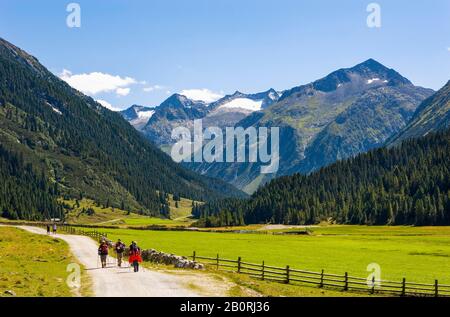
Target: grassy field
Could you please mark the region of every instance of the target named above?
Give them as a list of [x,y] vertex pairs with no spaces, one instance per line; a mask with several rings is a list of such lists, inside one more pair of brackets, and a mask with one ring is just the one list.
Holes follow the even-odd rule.
[[[287,235],[256,233],[227,233],[199,232],[143,231],[127,229],[105,230],[112,239],[120,238],[128,242],[136,239],[142,248],[152,248],[181,255],[191,255],[194,249],[198,255],[215,256],[218,252],[221,258],[237,259],[239,255],[247,262],[261,263],[264,259],[267,265],[282,266],[289,265],[294,268],[316,271],[323,269],[329,273],[342,274],[347,271],[350,275],[365,277],[369,274],[366,269],[369,264],[376,263],[380,265],[382,270],[382,279],[399,281],[404,277],[409,281],[433,283],[436,278],[441,283],[450,284],[450,227],[425,227],[421,228],[409,227],[376,227],[354,226],[328,226],[310,228],[312,235]],[[283,230],[276,230],[278,234]]]
[[[169,195],[169,200],[171,215],[171,219],[165,219],[145,216],[128,212],[120,209],[111,207],[105,208],[96,205],[94,201],[86,199],[79,201],[79,206],[76,206],[76,200],[66,200],[65,203],[73,208],[66,216],[68,223],[75,224],[84,224],[106,226],[138,227],[154,225],[171,226],[187,226],[192,222],[190,218],[191,215],[192,201],[187,199],[182,198],[180,202],[178,202],[178,209],[173,199],[172,195]],[[93,210],[95,214],[89,215],[82,211],[90,208]]]
[[86,275],[82,274],[82,284],[87,288],[82,288],[79,293],[72,292],[66,284],[66,280],[69,274],[66,270],[68,264],[76,262],[70,253],[68,245],[63,241],[46,236],[35,235],[19,229],[6,227],[0,227],[0,296],[8,296],[4,291],[11,290],[18,296],[33,297],[37,296],[42,297],[58,297],[63,296],[88,295],[88,283]]

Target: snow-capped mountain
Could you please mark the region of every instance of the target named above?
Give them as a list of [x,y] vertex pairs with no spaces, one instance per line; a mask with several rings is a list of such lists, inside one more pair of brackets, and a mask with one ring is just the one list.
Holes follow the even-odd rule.
[[264,110],[276,102],[282,94],[272,89],[268,91],[254,94],[245,94],[238,91],[231,95],[228,95],[215,102],[209,104],[202,101],[193,100],[180,94],[175,94],[171,96],[159,106],[155,108],[148,108],[140,106],[133,106],[126,110],[121,112],[125,119],[129,122],[155,143],[161,146],[171,145],[176,141],[171,138],[171,132],[173,128],[180,126],[191,128],[195,119],[202,119],[204,127],[214,126],[219,128],[232,127],[251,113]]
[[259,163],[185,163],[186,166],[202,174],[222,179],[249,193],[253,192],[262,184],[277,176],[288,175],[298,172],[308,173],[341,159],[346,158],[382,145],[408,123],[420,103],[432,94],[432,90],[415,86],[407,79],[394,70],[386,67],[372,58],[353,67],[336,70],[319,80],[284,91],[280,93],[272,89],[261,93],[253,94],[235,93],[210,104],[193,100],[181,95],[174,95],[159,106],[142,131],[147,137],[166,150],[175,140],[170,139],[173,128],[180,126],[192,129],[194,119],[202,119],[204,128],[215,126],[220,128],[238,126],[245,128],[252,126],[280,127],[280,168],[277,174],[261,175]]
[[277,174],[261,175],[259,163],[198,163],[186,164],[189,168],[212,177],[218,177],[229,182],[248,193],[252,193],[262,184],[277,176],[288,175],[298,172],[306,174],[341,159],[347,158],[382,145],[386,140],[404,127],[411,118],[419,104],[434,92],[429,89],[415,86],[407,79],[394,70],[384,66],[372,58],[351,68],[340,69],[314,82],[293,88],[284,92],[277,102],[259,112],[254,112],[237,124],[245,128],[251,126],[280,127],[280,167]]
[[155,112],[155,108],[152,108],[138,105],[134,105],[129,108],[120,112],[123,117],[133,125],[136,129],[140,131],[148,122]]

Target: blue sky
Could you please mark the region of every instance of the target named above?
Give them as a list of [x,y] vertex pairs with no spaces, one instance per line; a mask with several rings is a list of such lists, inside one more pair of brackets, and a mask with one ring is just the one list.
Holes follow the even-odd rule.
[[[339,68],[350,67],[369,58],[374,58],[387,66],[395,69],[418,85],[438,89],[450,79],[450,0],[421,1],[391,0],[382,1],[268,0],[85,0],[72,1],[50,0],[0,0],[0,36],[31,53],[55,74],[65,74],[65,78],[95,98],[106,101],[116,108],[125,108],[132,104],[157,105],[171,93],[180,92],[212,98],[239,90],[243,92],[258,92],[273,88],[283,90],[313,81]],[[381,28],[369,28],[366,22],[367,16],[366,7],[371,1],[381,5]],[[81,5],[81,28],[68,28],[66,7],[71,1]]]

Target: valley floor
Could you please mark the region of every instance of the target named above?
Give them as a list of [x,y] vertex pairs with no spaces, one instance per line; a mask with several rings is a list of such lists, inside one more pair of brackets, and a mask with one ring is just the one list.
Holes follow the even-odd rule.
[[98,229],[107,233],[112,240],[119,238],[125,241],[137,240],[140,246],[145,249],[151,248],[168,253],[189,256],[195,251],[198,256],[215,257],[218,253],[222,259],[236,260],[242,256],[242,261],[259,264],[263,261],[268,265],[283,267],[319,272],[323,269],[328,273],[343,275],[346,271],[352,276],[364,278],[369,277],[368,265],[378,264],[381,270],[381,279],[400,282],[404,277],[409,282],[415,282],[431,284],[436,280],[441,284],[450,284],[448,269],[450,265],[450,227],[388,227],[346,226],[342,225],[307,227],[308,234],[298,234],[302,231],[300,227],[289,228],[277,226],[270,230],[266,227],[254,226],[214,229],[219,232],[165,231],[122,229]]

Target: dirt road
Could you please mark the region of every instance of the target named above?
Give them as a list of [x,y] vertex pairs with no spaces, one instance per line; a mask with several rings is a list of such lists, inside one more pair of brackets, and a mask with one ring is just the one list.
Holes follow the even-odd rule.
[[[65,241],[69,244],[73,254],[85,268],[92,279],[94,296],[101,297],[187,297],[210,296],[225,296],[230,286],[229,283],[209,277],[205,274],[192,272],[175,274],[154,271],[149,269],[144,269],[135,274],[130,268],[119,268],[115,266],[115,258],[110,258],[108,267],[104,269],[98,267],[98,258],[97,251],[98,247],[94,241],[89,237],[73,235],[58,235],[54,236]],[[46,231],[40,228],[25,226],[18,227],[36,234],[46,234]]]

